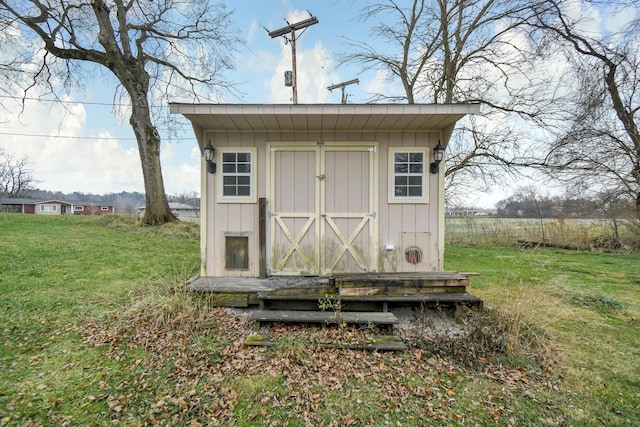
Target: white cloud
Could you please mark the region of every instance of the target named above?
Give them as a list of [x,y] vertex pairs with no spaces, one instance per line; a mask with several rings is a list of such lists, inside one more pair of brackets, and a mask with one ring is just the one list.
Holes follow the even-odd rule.
[[195,192],[199,194],[200,184],[200,167],[201,157],[199,148],[195,145],[190,149],[188,159],[181,162],[175,158],[179,151],[184,151],[187,147],[174,144],[168,143],[163,145],[163,149],[161,152],[161,158],[165,188],[167,194],[177,195],[187,193]]
[[257,21],[258,20],[253,19],[250,24],[246,39],[247,43],[251,43],[255,39],[257,34],[261,28]]
[[380,66],[376,70],[373,78],[365,82],[363,86],[365,91],[372,96],[376,95],[393,96],[397,96],[404,95],[404,91],[398,80],[389,81],[388,76],[388,71]]
[[[30,100],[26,101],[23,113],[17,104],[4,103],[6,120],[0,126],[0,132],[6,133],[0,140],[0,147],[19,158],[26,157],[29,162],[33,177],[39,181],[38,187],[56,191],[71,192],[75,191],[104,193],[126,190],[139,190],[143,189],[139,157],[135,148],[127,148],[110,133],[104,132],[85,138],[85,129],[87,122],[87,115],[84,106],[66,98],[64,104]],[[31,96],[38,96],[35,92]]]

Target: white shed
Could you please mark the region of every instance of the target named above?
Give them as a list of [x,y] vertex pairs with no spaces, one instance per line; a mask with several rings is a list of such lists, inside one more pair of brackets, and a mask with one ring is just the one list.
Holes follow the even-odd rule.
[[432,167],[435,147],[446,147],[456,122],[465,115],[479,112],[479,106],[474,104],[418,105],[343,104],[339,105],[265,105],[171,104],[171,112],[184,115],[192,124],[200,149],[213,148],[212,161],[202,160],[201,199],[201,277],[260,277],[282,275],[329,276],[344,273],[381,272],[430,272],[443,270],[444,240],[444,178],[442,165]]

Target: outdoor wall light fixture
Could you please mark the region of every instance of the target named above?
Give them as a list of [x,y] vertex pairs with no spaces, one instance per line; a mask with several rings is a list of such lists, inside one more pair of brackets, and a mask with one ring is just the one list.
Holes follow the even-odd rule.
[[433,153],[433,161],[430,165],[430,172],[434,174],[438,173],[439,171],[439,166],[444,157],[444,154],[445,148],[441,145],[440,140],[435,148],[434,146]]
[[215,150],[214,146],[213,148],[209,142],[204,148],[204,156],[207,163],[207,171],[212,174],[216,172],[215,154]]

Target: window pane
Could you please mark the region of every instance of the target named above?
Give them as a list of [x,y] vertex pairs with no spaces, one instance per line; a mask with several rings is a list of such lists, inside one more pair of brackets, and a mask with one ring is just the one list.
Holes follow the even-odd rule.
[[406,186],[408,183],[407,178],[409,177],[403,176],[396,176],[395,179],[395,186]]
[[238,175],[237,180],[238,185],[246,185],[246,186],[250,185],[250,177],[248,176],[239,176]]
[[251,171],[251,165],[249,164],[238,164],[237,167],[237,172],[240,173],[250,173]]
[[231,163],[235,163],[236,161],[236,153],[231,153],[225,152],[227,153],[223,153],[223,155],[222,159],[224,163],[228,163],[227,162]]
[[423,153],[411,153],[409,154],[410,158],[410,161],[413,163],[422,163],[423,161]]
[[247,153],[245,152],[243,153],[236,153],[237,155],[237,161],[240,163],[247,163],[251,161],[251,153]]
[[407,187],[405,186],[397,186],[399,187],[395,187],[395,196],[407,196]]
[[409,172],[412,173],[420,173],[420,175],[423,171],[423,165],[421,164],[411,164],[410,167]]
[[223,180],[223,184],[226,186],[233,185],[234,187],[237,183],[237,177],[235,176],[224,176]]
[[408,188],[408,195],[411,197],[421,197],[422,195],[422,189],[421,187],[411,186],[409,187]]
[[250,196],[250,186],[238,186],[237,191],[237,195],[240,196]]
[[405,164],[400,164],[396,163],[394,167],[394,172],[397,173],[407,173],[408,171],[408,164],[404,163]]
[[394,162],[398,163],[405,162],[405,164],[408,160],[408,153],[407,153],[398,152],[394,153]]
[[229,186],[225,185],[224,187],[223,185],[223,195],[226,196],[236,196],[236,186]]
[[232,163],[223,163],[223,173],[235,173],[236,171],[236,165]]
[[408,179],[408,184],[414,186],[422,186],[422,177],[420,176],[409,176]]

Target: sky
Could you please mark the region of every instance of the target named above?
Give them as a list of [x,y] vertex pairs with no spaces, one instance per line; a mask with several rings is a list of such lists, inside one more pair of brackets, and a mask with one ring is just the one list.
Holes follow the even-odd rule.
[[[126,115],[117,112],[122,109],[114,105],[114,81],[96,72],[92,79],[60,102],[46,102],[53,97],[44,94],[39,100],[37,91],[30,92],[23,109],[14,99],[0,97],[3,108],[0,118],[0,147],[18,158],[27,157],[38,188],[55,191],[105,194],[126,191],[144,192],[140,162],[135,139]],[[243,44],[238,46],[235,58],[236,69],[226,74],[226,80],[235,82],[234,90],[224,93],[220,103],[291,103],[291,89],[284,86],[284,70],[291,70],[291,47],[281,38],[271,39],[267,32],[286,26],[286,18],[291,24],[308,18],[313,14],[320,22],[297,34],[298,94],[299,103],[341,103],[341,90],[328,91],[327,86],[358,78],[361,83],[348,86],[349,103],[366,103],[372,94],[385,90],[383,81],[375,71],[362,72],[354,66],[338,66],[338,56],[346,50],[345,38],[372,41],[370,30],[372,24],[357,20],[362,2],[351,0],[304,1],[300,0],[226,0],[228,7],[234,11],[229,27],[237,29]],[[162,140],[161,157],[166,194],[199,193],[200,155],[192,130],[184,118],[170,128],[158,127]],[[502,189],[492,194],[484,194],[469,201],[488,208],[507,195]],[[167,103],[155,104],[157,108],[169,109]]]

